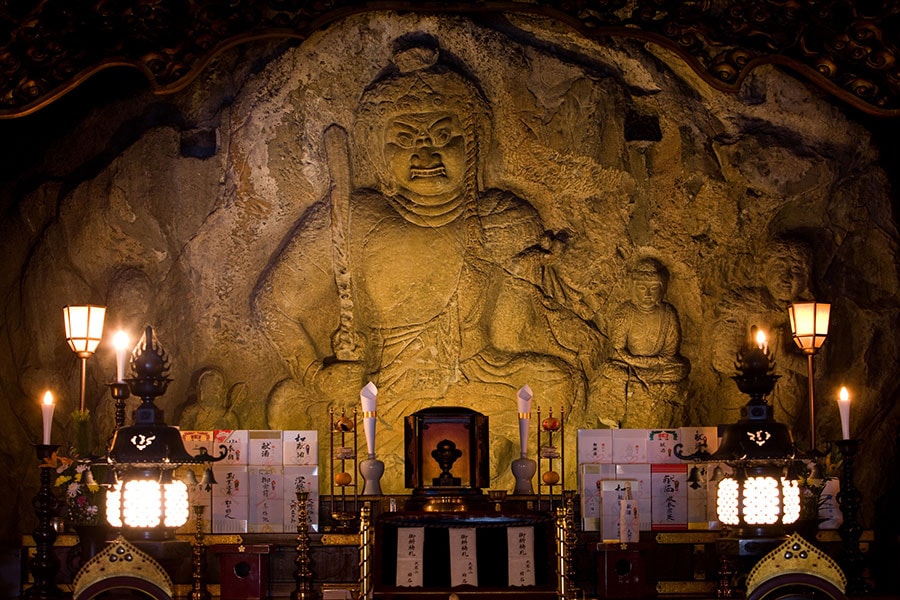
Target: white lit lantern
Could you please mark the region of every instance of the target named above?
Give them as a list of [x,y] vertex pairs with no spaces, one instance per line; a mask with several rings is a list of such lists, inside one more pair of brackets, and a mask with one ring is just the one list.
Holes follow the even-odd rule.
[[159,471],[154,468],[141,471],[125,473],[121,481],[112,487],[107,494],[107,520],[111,526],[118,528],[127,528],[147,539],[159,537],[159,530],[173,530],[186,523],[189,517],[189,503],[187,487],[184,482],[172,479],[171,470]]
[[797,346],[807,355],[808,361],[809,430],[810,442],[810,449],[816,450],[815,405],[814,365],[813,358],[827,339],[831,305],[826,303],[808,302],[790,304],[788,308],[792,336]]
[[102,338],[106,308],[101,306],[84,305],[82,306],[67,306],[63,307],[66,340],[72,351],[82,358],[90,357],[94,353]]
[[800,516],[800,498],[798,482],[783,475],[784,468],[772,465],[750,467],[736,470],[740,474],[736,477],[727,477],[718,484],[717,515],[720,522],[729,526],[740,526],[740,534],[764,535],[768,533],[778,533],[784,525],[793,524]]
[[831,305],[826,303],[807,302],[791,304],[788,309],[793,339],[799,348],[808,354],[814,354],[821,348],[827,338]]
[[68,305],[63,307],[65,334],[67,342],[72,351],[81,359],[81,381],[79,406],[81,411],[85,411],[86,360],[94,353],[102,338],[106,307],[90,305],[72,306]]

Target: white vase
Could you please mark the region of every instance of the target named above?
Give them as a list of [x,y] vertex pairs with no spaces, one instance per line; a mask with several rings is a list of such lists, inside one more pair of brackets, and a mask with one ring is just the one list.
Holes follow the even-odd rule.
[[385,467],[383,461],[376,459],[374,454],[369,454],[367,459],[360,461],[359,466],[359,470],[364,482],[363,495],[382,495],[380,484],[381,477],[383,476]]
[[535,461],[524,456],[511,462],[511,469],[516,481],[513,495],[533,495],[534,493],[532,482],[537,466]]

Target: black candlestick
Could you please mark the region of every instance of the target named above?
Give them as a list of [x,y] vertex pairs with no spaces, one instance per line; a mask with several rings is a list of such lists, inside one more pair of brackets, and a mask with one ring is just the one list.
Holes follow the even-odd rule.
[[57,501],[51,487],[55,470],[52,465],[46,462],[60,446],[52,444],[34,444],[40,466],[40,487],[32,502],[37,520],[33,533],[36,546],[35,554],[28,567],[34,578],[34,585],[25,592],[25,597],[34,600],[48,600],[62,598],[62,593],[56,584],[56,576],[60,567],[60,563],[54,552],[54,544],[58,536],[57,532],[53,525],[53,519],[56,515]]
[[129,389],[127,384],[123,382],[115,382],[107,384],[111,391],[111,395],[115,400],[115,427],[107,440],[107,449],[111,448],[116,430],[125,426],[125,417],[126,401],[130,394]]
[[129,389],[127,383],[121,382],[108,383],[112,397],[116,400],[115,407],[115,420],[116,428],[122,428],[125,424],[125,416],[126,401],[130,395]]
[[842,544],[839,562],[847,578],[846,594],[851,595],[863,594],[870,591],[868,584],[863,580],[864,558],[859,546],[859,542],[862,532],[862,527],[859,521],[859,515],[862,496],[854,484],[854,457],[858,448],[859,440],[844,439],[836,442],[842,456],[842,468],[840,476],[840,490],[837,496],[837,501],[843,516],[842,524],[839,528]]

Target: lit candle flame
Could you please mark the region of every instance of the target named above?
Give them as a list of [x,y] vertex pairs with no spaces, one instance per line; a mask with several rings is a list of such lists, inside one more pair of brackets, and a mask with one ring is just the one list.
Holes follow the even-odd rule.
[[113,338],[113,343],[114,347],[118,350],[123,350],[127,349],[130,344],[130,337],[124,330],[120,330],[116,332]]
[[846,402],[850,400],[849,393],[846,387],[842,386],[839,393],[839,397],[841,401]]
[[53,405],[54,403],[54,399],[51,391],[47,390],[44,395],[42,401],[43,405]]
[[767,337],[765,333],[762,329],[758,329],[756,333],[756,341],[758,348],[766,354],[768,353],[768,348]]

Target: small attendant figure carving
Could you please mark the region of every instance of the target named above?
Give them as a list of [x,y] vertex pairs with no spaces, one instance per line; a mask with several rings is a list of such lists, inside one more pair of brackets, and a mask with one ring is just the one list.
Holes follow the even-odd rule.
[[[727,295],[717,311],[717,318],[713,323],[713,367],[722,377],[723,384],[716,395],[721,411],[720,422],[730,421],[737,417],[747,398],[730,382],[730,375],[734,373],[734,350],[753,342],[757,328],[763,330],[768,338],[768,346],[774,358],[779,381],[767,400],[776,408],[776,419],[788,423],[802,422],[806,411],[807,361],[792,340],[787,307],[793,302],[812,299],[810,289],[812,254],[809,246],[801,240],[790,238],[779,238],[769,243],[762,254],[761,280],[756,287],[740,288]],[[818,355],[817,361],[824,361],[824,356]]]
[[680,385],[690,371],[689,361],[680,355],[681,329],[676,309],[664,300],[667,289],[669,272],[657,259],[643,258],[636,262],[630,273],[630,299],[621,304],[615,312],[610,327],[611,354],[602,371],[604,395],[612,405],[606,414],[617,417],[617,425],[625,427],[666,427],[678,424],[683,397]]

